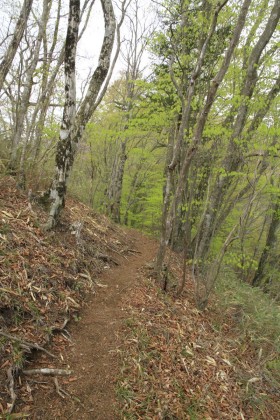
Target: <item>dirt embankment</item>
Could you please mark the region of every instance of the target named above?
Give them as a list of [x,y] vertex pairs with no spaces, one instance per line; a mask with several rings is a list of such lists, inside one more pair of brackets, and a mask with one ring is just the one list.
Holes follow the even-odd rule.
[[[110,373],[114,366],[110,366],[110,350],[115,341],[121,293],[126,293],[126,288],[133,284],[135,270],[152,255],[151,250],[145,244],[146,239],[138,233],[127,231],[113,224],[106,218],[95,213],[79,202],[69,199],[60,224],[53,232],[44,232],[40,227],[48,216],[36,197],[31,198],[17,188],[13,179],[6,177],[0,180],[0,238],[1,242],[0,255],[0,368],[0,410],[4,413],[21,411],[22,415],[32,412],[37,389],[41,389],[43,400],[34,408],[35,418],[39,418],[40,406],[46,408],[46,400],[52,405],[51,400],[58,393],[54,382],[40,385],[36,382],[45,382],[44,377],[27,377],[22,371],[32,368],[69,367],[75,371],[69,380],[78,391],[73,390],[74,400],[81,399],[75,395],[89,387],[95,405],[105,391],[113,394],[112,375],[107,380],[106,366]],[[92,390],[92,378],[99,384],[100,390]],[[138,242],[143,246],[144,254],[133,247]],[[116,267],[116,273],[110,278],[110,269]],[[103,401],[104,410],[113,405]],[[102,272],[105,277],[101,282],[100,278]],[[45,418],[51,418],[47,413]],[[79,375],[83,375],[82,382]],[[79,409],[83,406],[82,400]]]

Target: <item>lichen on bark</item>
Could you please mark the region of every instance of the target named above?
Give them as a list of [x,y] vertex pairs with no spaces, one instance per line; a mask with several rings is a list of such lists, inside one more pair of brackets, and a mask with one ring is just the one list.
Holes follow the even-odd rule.
[[83,101],[80,106],[78,114],[76,111],[76,94],[75,77],[76,55],[80,17],[80,0],[70,0],[70,4],[68,26],[65,49],[65,103],[59,141],[57,146],[56,159],[56,173],[51,186],[50,191],[51,206],[48,220],[45,226],[46,229],[51,229],[57,224],[61,210],[64,206],[67,187],[67,183],[74,160],[77,146],[83,134],[85,127],[97,106],[97,99],[110,68],[110,62],[114,43],[116,28],[116,21],[113,6],[111,0],[101,0],[102,7],[105,26],[104,37],[97,67],[92,75],[87,92]]

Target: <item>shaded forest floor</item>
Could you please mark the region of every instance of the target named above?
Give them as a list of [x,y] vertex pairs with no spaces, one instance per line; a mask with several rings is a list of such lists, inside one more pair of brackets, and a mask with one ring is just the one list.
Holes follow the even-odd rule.
[[[0,188],[1,237],[0,272],[0,334],[0,384],[0,418],[66,419],[236,419],[280,419],[279,398],[280,394],[277,355],[271,342],[252,339],[243,329],[245,314],[242,307],[235,305],[226,308],[214,300],[203,314],[196,309],[191,278],[187,283],[186,291],[180,299],[174,299],[172,292],[162,293],[153,280],[150,264],[155,256],[157,245],[156,241],[132,230],[120,228],[76,201],[69,199],[60,224],[54,232],[47,233],[39,229],[47,214],[36,197],[30,201],[24,193],[19,192],[12,178],[2,178]],[[52,368],[72,371],[69,376],[28,375],[26,370]],[[170,254],[171,282],[175,284],[180,277],[180,262],[175,254]]]

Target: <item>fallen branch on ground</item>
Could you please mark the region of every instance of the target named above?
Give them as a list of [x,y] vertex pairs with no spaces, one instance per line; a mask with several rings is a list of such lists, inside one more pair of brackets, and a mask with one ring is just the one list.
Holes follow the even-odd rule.
[[100,283],[99,283],[95,281],[96,286],[100,288],[107,288],[108,286],[108,285]]
[[127,252],[132,253],[138,254],[142,254],[143,253],[139,251],[134,249],[127,249]]
[[11,414],[13,410],[17,396],[15,393],[14,388],[14,382],[13,371],[13,367],[11,367],[7,370],[8,382],[9,386],[9,390],[12,401],[9,405],[8,413]]
[[128,258],[124,255],[115,249],[107,245],[107,248],[113,252],[119,255],[125,259],[128,260]]
[[64,369],[46,368],[41,368],[37,369],[23,370],[22,373],[26,375],[33,375],[40,374],[53,376],[57,375],[62,376],[68,376],[72,374],[72,371]]
[[111,257],[106,254],[100,253],[101,252],[96,252],[95,256],[97,259],[101,259],[102,261],[110,263],[111,262],[117,266],[120,264]]
[[91,284],[95,284],[97,287],[104,288],[108,287],[108,285],[106,285],[99,283],[94,279],[93,280],[89,272],[87,270],[87,274],[81,273],[78,274],[82,277],[85,278],[90,281]]
[[2,288],[1,286],[0,291],[0,292],[7,293],[11,294],[15,296],[20,296],[20,294],[13,291],[9,289],[5,288]]

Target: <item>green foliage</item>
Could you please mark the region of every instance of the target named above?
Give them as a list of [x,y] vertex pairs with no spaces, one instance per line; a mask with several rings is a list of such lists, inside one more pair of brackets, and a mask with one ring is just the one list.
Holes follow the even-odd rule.
[[[174,111],[163,103],[160,107],[158,100],[160,94],[155,89],[154,85],[144,80],[134,81],[139,93],[130,105],[129,117],[126,108],[125,92],[123,93],[125,83],[122,79],[115,82],[109,90],[104,102],[92,121],[87,127],[86,142],[79,151],[71,178],[70,188],[71,192],[100,211],[107,211],[108,202],[107,191],[114,179],[114,173],[120,161],[121,149],[125,143],[126,162],[122,186],[121,209],[121,217],[123,222],[128,225],[158,234],[159,230],[162,201],[162,192],[165,151],[165,147],[157,147],[157,142],[161,145],[166,143],[167,130]],[[81,180],[83,180],[83,188],[81,188]]]
[[256,352],[262,348],[262,352],[264,356],[273,354],[274,352],[279,353],[280,349],[280,310],[278,305],[276,304],[258,288],[253,288],[248,284],[239,281],[233,271],[227,269],[222,272],[216,290],[220,305],[226,308],[236,305],[242,308],[243,315],[240,326],[240,330],[244,340],[248,339],[255,344]]
[[160,222],[160,218],[162,202],[163,167],[163,163],[161,159],[162,150],[157,150],[152,154],[140,148],[133,148],[131,152],[124,179],[123,189],[122,212],[124,216],[127,211],[127,224],[131,226],[140,228],[154,234],[158,233]]
[[[114,201],[109,193],[122,157],[122,150],[125,149],[125,164],[121,187],[120,218],[122,223],[159,235],[161,227],[161,216],[166,167],[170,162],[172,145],[176,142],[182,116],[182,105],[186,98],[191,76],[195,68],[201,48],[209,30],[217,3],[213,1],[202,3],[198,1],[174,1],[166,0],[159,14],[160,25],[149,41],[149,48],[153,55],[153,71],[151,77],[134,79],[123,74],[108,90],[103,102],[87,127],[85,142],[80,148],[70,184],[71,192],[98,210],[111,215]],[[224,78],[217,91],[198,146],[191,164],[177,211],[178,224],[177,241],[182,243],[183,225],[187,223],[191,255],[194,251],[196,242],[202,234],[202,222],[207,210],[213,215],[213,231],[210,236],[206,267],[219,255],[231,230],[236,226],[236,237],[225,253],[224,266],[229,267],[244,281],[252,280],[265,244],[270,214],[268,200],[273,204],[280,190],[269,182],[271,176],[280,176],[277,165],[278,147],[276,141],[279,131],[277,107],[280,100],[276,98],[254,129],[255,118],[267,107],[268,94],[277,76],[277,41],[272,38],[262,56],[257,68],[258,81],[252,95],[244,97],[244,84],[247,73],[249,57],[270,13],[271,3],[263,0],[249,9],[245,27]],[[234,30],[240,9],[240,4],[227,3],[220,13],[216,28],[210,40],[201,72],[196,79],[194,92],[190,105],[190,115],[181,150],[180,161],[173,178],[172,195],[175,191],[184,154],[192,144],[197,122],[212,82],[220,67]],[[236,124],[245,105],[246,111],[244,127],[240,134],[235,134]],[[277,290],[275,261],[267,267],[269,280],[273,277]],[[221,192],[213,209],[214,198],[221,184]]]
[[234,268],[245,270],[249,268],[251,269],[255,269],[256,270],[258,265],[258,261],[252,259],[250,255],[243,255],[239,253],[235,252],[228,252],[225,257],[224,260],[224,264],[230,266]]
[[271,371],[271,375],[274,379],[275,377],[280,383],[280,357],[276,357],[273,359],[268,361],[266,365],[267,368],[270,373]]

